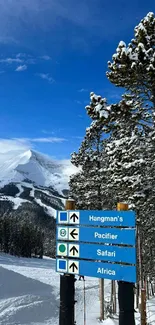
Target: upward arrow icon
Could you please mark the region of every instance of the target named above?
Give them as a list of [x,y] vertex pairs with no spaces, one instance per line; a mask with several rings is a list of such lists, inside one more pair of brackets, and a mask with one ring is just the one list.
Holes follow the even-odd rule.
[[73,262],[70,266],[69,268],[72,272],[76,272],[74,271],[79,269],[78,268],[77,265]]
[[68,263],[68,273],[78,274],[79,272],[79,261],[71,260],[69,260]]
[[78,221],[79,219],[79,218],[76,213],[73,213],[70,218],[71,221],[72,219],[74,224],[75,223],[77,219]]
[[72,246],[72,249],[71,247],[70,252],[74,253],[72,254],[75,255],[76,255],[76,252],[78,255],[78,248],[77,250],[76,246]]

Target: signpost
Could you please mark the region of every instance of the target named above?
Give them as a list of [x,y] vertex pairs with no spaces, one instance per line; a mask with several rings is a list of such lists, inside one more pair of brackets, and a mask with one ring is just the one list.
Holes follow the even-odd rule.
[[82,210],[80,211],[59,211],[57,217],[57,232],[56,236],[57,242],[57,268],[57,272],[71,274],[77,274],[100,278],[105,278],[113,280],[118,280],[136,283],[136,257],[135,240],[136,236],[135,229],[135,215],[134,211],[88,211]]
[[81,242],[96,243],[104,244],[105,243],[112,244],[133,245],[135,244],[135,229],[126,229],[112,228],[90,227],[84,227],[80,226],[82,227],[57,227],[57,240],[77,241]]
[[129,265],[125,265],[105,263],[84,260],[66,259],[57,259],[57,272],[72,274],[79,274],[91,277],[104,278],[112,280],[119,280],[123,281],[132,282],[132,283],[136,282],[136,273],[135,266]]
[[66,256],[76,258],[86,259],[93,260],[98,260],[113,262],[121,262],[131,264],[136,264],[136,259],[135,248],[133,247],[125,247],[110,245],[104,245],[96,244],[78,243],[80,244],[70,243],[70,244],[63,242],[58,242],[57,245],[57,256]]
[[[59,325],[74,325],[75,323],[75,315],[74,311],[75,299],[75,278],[73,274],[68,275],[66,272],[63,272],[64,267],[63,260],[61,260],[60,267],[62,270],[63,274],[60,274],[60,298],[59,319]],[[59,251],[62,257],[66,255],[67,245],[66,243],[60,243],[59,245],[58,243]],[[70,210],[75,209],[75,201],[71,200],[66,200],[66,207],[65,205],[66,210]],[[65,232],[62,231],[61,234],[65,236]]]
[[[69,201],[68,201],[66,209],[68,211],[57,211],[57,218],[56,241],[56,271],[70,276],[79,275],[94,277],[99,278],[101,283],[105,279],[115,280],[119,281],[119,300],[121,296],[121,291],[125,293],[124,288],[129,292],[136,280],[136,242],[135,215],[134,211],[118,211],[119,210],[127,210],[127,205],[120,205],[117,211],[101,211],[85,210],[78,211],[74,210],[70,210]],[[60,320],[59,325],[74,325],[74,317],[66,324],[66,318],[61,317],[59,318],[63,320],[62,324]],[[130,325],[134,325],[134,323],[130,316]],[[62,316],[64,309],[62,304]],[[124,305],[122,310],[126,312]],[[125,301],[126,297],[120,302]],[[66,290],[66,298],[68,294]],[[124,319],[124,315],[120,320]],[[123,325],[127,323],[119,323]],[[68,310],[65,314],[66,317]],[[103,285],[101,289],[103,290]]]
[[57,224],[71,224],[95,226],[99,226],[106,227],[104,226],[116,227],[120,226],[125,227],[135,227],[135,215],[134,211],[107,211],[82,210],[78,211],[68,211],[70,212],[64,211],[59,211],[58,213],[57,220]]

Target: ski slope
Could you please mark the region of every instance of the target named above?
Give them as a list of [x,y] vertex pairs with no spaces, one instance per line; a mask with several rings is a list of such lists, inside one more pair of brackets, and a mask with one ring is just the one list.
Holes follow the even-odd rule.
[[[21,150],[3,151],[3,148],[0,148],[0,187],[1,187],[12,182],[15,183],[19,183],[24,182],[25,179],[28,180],[38,186],[48,187],[50,186],[61,194],[64,189],[68,189],[68,183],[70,175],[75,173],[79,170],[74,166],[73,166],[69,160],[61,160],[59,161],[52,159],[46,155],[40,153],[33,150],[29,150],[25,151]],[[18,190],[22,191],[21,186]]]
[[[0,325],[58,325],[59,305],[59,275],[55,271],[55,260],[44,258],[43,260],[35,259],[18,258],[3,254],[0,254]],[[86,325],[97,325],[99,316],[99,296],[98,279],[94,278],[86,278],[85,284],[86,286]],[[75,313],[77,325],[84,325],[84,298],[83,281],[76,281],[76,299],[77,301]],[[148,304],[148,311],[149,321],[153,325],[155,324],[155,299],[151,299]],[[110,298],[110,282],[105,279],[105,299],[107,302]],[[115,320],[108,319],[103,322],[104,325],[118,325],[118,318],[117,315]],[[137,318],[136,325],[140,324],[139,319],[139,314],[137,313]]]

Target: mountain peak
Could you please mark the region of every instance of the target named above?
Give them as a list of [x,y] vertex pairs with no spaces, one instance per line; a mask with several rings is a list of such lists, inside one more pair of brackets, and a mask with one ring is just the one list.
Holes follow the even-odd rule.
[[77,169],[71,164],[69,160],[67,161],[59,161],[53,160],[49,157],[39,152],[32,150],[22,151],[18,151],[12,150],[14,151],[9,151],[4,153],[0,153],[0,185],[1,187],[11,182],[15,183],[16,182],[21,182],[27,180],[39,186],[52,187],[61,194],[64,189],[68,189],[68,185],[69,177],[71,174],[75,173]]

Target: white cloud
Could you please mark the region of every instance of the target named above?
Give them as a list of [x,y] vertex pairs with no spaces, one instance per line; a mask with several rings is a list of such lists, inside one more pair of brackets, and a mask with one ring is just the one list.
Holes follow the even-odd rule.
[[43,138],[37,138],[29,139],[29,141],[33,142],[48,143],[60,143],[68,140],[65,140],[67,139],[56,137],[45,137]]
[[37,137],[39,138],[15,138],[12,140],[20,141],[20,143],[26,143],[30,145],[32,143],[60,143],[68,140],[64,139],[66,138],[56,137],[39,137],[41,138]]
[[83,88],[78,91],[79,92],[88,92],[88,90],[84,88]]
[[15,57],[4,58],[0,59],[0,63],[8,64],[10,65],[14,64],[18,64],[19,65],[15,71],[23,71],[27,69],[27,65],[32,64],[36,64],[37,62],[37,60],[30,55],[25,53],[17,53],[15,56]]
[[27,66],[25,65],[21,65],[17,67],[15,71],[19,72],[27,70]]
[[21,63],[24,61],[22,59],[18,58],[6,58],[4,59],[0,59],[0,63],[6,63],[10,64],[15,63]]
[[29,149],[34,147],[35,143],[61,143],[68,140],[63,138],[53,137],[46,137],[42,138],[12,138],[8,139],[0,138],[0,153],[4,153],[10,151],[14,151],[14,150],[18,151],[19,150],[24,151],[29,150]]
[[51,57],[47,55],[43,55],[45,56],[41,56],[40,58],[47,61],[51,60]]
[[53,83],[54,81],[54,80],[50,75],[49,73],[45,74],[46,73],[40,73],[36,75],[43,79],[48,81],[49,83]]
[[0,138],[0,153],[4,153],[9,151],[20,150],[26,151],[26,150],[30,149],[31,145],[28,141],[26,141],[18,139],[4,139]]
[[26,57],[26,53],[18,53],[16,56],[16,58],[25,58]]
[[33,56],[26,53],[18,53],[16,56],[16,58],[21,58],[22,60],[22,62],[24,62],[28,64],[35,64],[36,62],[36,60]]

